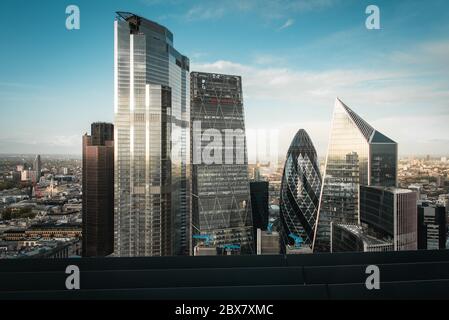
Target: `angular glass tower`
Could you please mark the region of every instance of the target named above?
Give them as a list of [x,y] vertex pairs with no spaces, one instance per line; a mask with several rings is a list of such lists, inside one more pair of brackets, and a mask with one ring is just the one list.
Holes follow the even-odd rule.
[[[241,76],[191,72],[191,96],[192,150],[192,205],[193,219],[196,232],[214,237],[216,246],[220,248],[227,244],[240,245],[242,253],[253,253],[252,221],[245,135],[245,128]],[[221,153],[218,163],[207,163],[203,157],[210,146],[210,137],[204,138],[207,132],[214,132],[220,137],[223,144],[218,146]],[[227,133],[232,132],[234,136],[231,141],[232,145],[228,144]]]
[[386,186],[396,186],[397,170],[397,143],[387,137],[375,129],[337,98],[335,102],[332,124],[321,193],[313,247],[313,251],[330,251],[330,222],[348,224],[359,224],[359,185]]
[[288,236],[291,233],[302,237],[306,245],[312,245],[319,202],[319,196],[321,189],[321,177],[317,155],[315,148],[309,136],[305,130],[300,129],[296,134],[288,150],[284,168],[280,194],[280,210],[281,232],[280,238],[281,246],[281,251],[285,253],[285,247],[287,244],[294,245],[294,240]]
[[189,60],[174,49],[172,33],[166,28],[156,23],[130,13],[118,12],[114,27],[114,111],[115,163],[114,256],[149,256],[190,254],[190,172],[189,135],[190,131]]

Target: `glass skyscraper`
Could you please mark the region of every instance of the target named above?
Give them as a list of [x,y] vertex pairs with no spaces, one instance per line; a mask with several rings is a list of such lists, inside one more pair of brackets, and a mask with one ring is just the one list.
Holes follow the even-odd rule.
[[[191,94],[192,152],[193,167],[192,172],[192,208],[195,233],[213,236],[215,245],[219,248],[228,245],[240,245],[241,253],[254,253],[249,180],[246,146],[241,76],[191,72]],[[210,150],[210,133],[215,133],[222,143],[215,145],[218,149]],[[212,153],[217,161],[209,163],[202,157]],[[212,144],[217,143],[214,137]]]
[[294,240],[288,236],[291,233],[301,236],[305,244],[310,246],[312,245],[319,202],[319,196],[321,189],[321,177],[317,155],[315,148],[309,136],[305,130],[300,129],[296,134],[288,150],[283,175],[280,195],[281,247],[281,251],[285,253],[285,245],[294,245]]
[[360,223],[369,230],[370,233],[381,239],[391,238],[393,245],[393,250],[397,251],[412,250],[417,250],[417,223],[418,219],[417,212],[417,193],[411,190],[391,187],[386,188],[377,186],[360,186]]
[[397,168],[397,143],[376,130],[337,98],[335,104],[327,156],[318,212],[318,216],[313,247],[314,251],[330,251],[330,222],[348,224],[359,224],[359,185],[390,186],[396,186]]
[[114,60],[115,162],[114,255],[119,256],[150,256],[190,254],[190,172],[189,135],[190,129],[189,60],[174,49],[172,33],[166,28],[154,22],[130,13],[118,12],[114,25]]

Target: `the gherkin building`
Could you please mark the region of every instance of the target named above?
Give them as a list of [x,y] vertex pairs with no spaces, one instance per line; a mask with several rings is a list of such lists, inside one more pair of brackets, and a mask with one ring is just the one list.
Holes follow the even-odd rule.
[[289,148],[284,168],[280,196],[280,218],[282,227],[281,232],[281,251],[285,253],[286,245],[294,245],[294,239],[291,235],[300,236],[303,240],[305,245],[310,246],[312,245],[321,188],[321,177],[317,155],[315,148],[309,136],[305,130],[300,129],[296,134]]

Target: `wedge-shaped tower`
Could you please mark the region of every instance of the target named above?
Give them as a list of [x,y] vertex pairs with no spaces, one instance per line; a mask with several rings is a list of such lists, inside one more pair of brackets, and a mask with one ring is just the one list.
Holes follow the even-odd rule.
[[281,237],[281,251],[284,251],[287,244],[294,245],[294,239],[288,236],[292,233],[302,237],[306,245],[312,245],[319,202],[319,197],[321,189],[321,176],[316,151],[312,142],[309,136],[305,130],[300,129],[295,136],[289,148],[284,168],[280,197],[280,216],[282,228]]
[[397,172],[397,143],[376,130],[341,101],[337,98],[335,102],[332,124],[321,193],[313,247],[313,251],[330,251],[330,222],[348,224],[359,223],[359,185],[386,186],[396,186]]

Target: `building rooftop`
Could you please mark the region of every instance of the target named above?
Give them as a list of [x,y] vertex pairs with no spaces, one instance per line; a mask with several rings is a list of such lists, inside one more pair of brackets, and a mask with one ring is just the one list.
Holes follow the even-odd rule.
[[413,190],[403,188],[391,187],[373,186],[363,186],[363,187],[375,189],[380,190],[388,191],[395,194],[403,194],[416,192]]
[[370,246],[383,245],[390,245],[393,243],[380,239],[376,238],[365,233],[362,227],[358,225],[346,224],[337,224],[337,226],[344,229],[353,234],[363,241],[365,243]]

